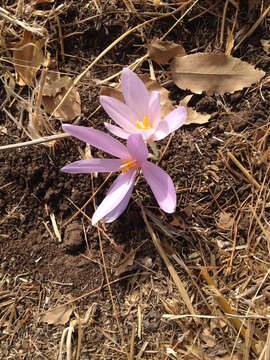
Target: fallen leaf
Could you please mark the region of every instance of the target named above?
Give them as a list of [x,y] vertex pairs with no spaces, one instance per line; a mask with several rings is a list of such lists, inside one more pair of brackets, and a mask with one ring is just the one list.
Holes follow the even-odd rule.
[[[216,339],[214,335],[209,329],[205,328],[200,336],[200,337],[205,343],[207,347],[214,347],[217,343]],[[204,345],[203,347],[205,347]]]
[[17,74],[17,83],[21,86],[27,85],[32,86],[34,85],[34,81],[36,74],[40,67],[42,63],[44,58],[42,48],[45,43],[44,39],[39,40],[35,40],[33,33],[27,30],[24,30],[23,39],[19,43],[13,44],[13,47],[18,48],[13,51],[14,66]]
[[206,114],[200,113],[190,107],[187,106],[193,95],[189,95],[180,101],[179,105],[185,106],[187,110],[187,119],[184,125],[197,124],[204,124],[208,122],[211,117],[211,115],[210,114]]
[[100,95],[113,97],[114,98],[123,102],[124,102],[124,99],[121,88],[118,88],[106,87],[105,86],[101,88]]
[[[50,114],[53,113],[54,110],[62,100],[72,83],[72,79],[67,76],[60,77],[60,74],[56,73],[49,73],[47,76],[43,91],[42,104],[46,112]],[[81,115],[81,101],[79,93],[74,87],[66,98],[61,106],[54,112],[54,116],[60,120],[64,122],[71,122],[75,118]]]
[[262,46],[263,46],[264,51],[268,54],[270,53],[270,40],[266,40],[262,39],[260,41]]
[[171,60],[177,56],[182,56],[186,55],[185,49],[182,46],[171,41],[165,41],[158,39],[154,39],[151,43],[148,48],[148,53],[150,58],[158,64],[168,64]]
[[125,257],[118,268],[116,269],[115,274],[118,275],[119,275],[127,271],[129,266],[133,265],[134,261],[134,256],[135,258],[136,251],[132,249]]
[[204,91],[209,94],[221,94],[233,92],[250,86],[251,84],[259,82],[265,74],[265,72],[254,68],[254,66],[237,58],[223,54],[205,53],[196,53],[198,54],[187,55],[173,59],[171,65],[172,79],[178,87],[185,90],[189,89],[195,93],[200,94]]
[[222,212],[221,212],[219,216],[219,219],[216,225],[217,225],[217,227],[223,230],[229,230],[233,226],[234,220],[231,214],[230,213]]
[[63,325],[67,323],[68,322],[73,311],[73,308],[69,306],[65,305],[64,305],[47,312],[42,316],[41,321],[45,322],[49,324],[59,325],[59,324]]

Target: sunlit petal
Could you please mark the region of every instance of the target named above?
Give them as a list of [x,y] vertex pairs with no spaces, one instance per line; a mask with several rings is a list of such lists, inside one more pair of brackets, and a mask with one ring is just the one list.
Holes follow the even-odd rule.
[[126,103],[137,115],[139,119],[137,120],[142,121],[144,116],[148,117],[149,113],[149,101],[150,97],[147,89],[142,80],[132,71],[127,68],[122,70],[121,81],[121,85],[124,98]]
[[117,171],[119,168],[122,162],[120,159],[104,159],[92,158],[94,159],[80,160],[72,163],[65,166],[61,169],[62,172],[69,173],[83,173],[104,172],[108,172]]
[[81,126],[77,126],[68,124],[64,124],[62,127],[64,131],[68,132],[68,133],[77,138],[97,148],[106,152],[122,159],[125,159],[128,155],[126,147],[120,142],[109,135],[101,131],[91,128]]
[[142,172],[151,188],[154,195],[161,209],[168,213],[174,213],[176,206],[176,193],[174,185],[169,175],[163,170],[154,164],[147,161],[142,165]]
[[137,114],[127,105],[123,103],[119,100],[112,97],[106,96],[100,96],[100,102],[102,106],[107,113],[115,122],[118,125],[128,132],[132,132],[137,129],[136,128],[136,122],[138,118]]
[[155,141],[160,140],[164,138],[172,132],[176,130],[182,126],[186,121],[187,117],[187,112],[185,108],[186,107],[180,106],[167,115],[159,124],[159,125],[156,131],[152,137],[151,140]]
[[127,147],[128,151],[132,158],[139,161],[139,163],[145,162],[148,156],[148,151],[147,147],[144,142],[143,138],[141,134],[133,134],[129,136],[127,142]]
[[130,134],[130,133],[123,129],[117,126],[105,122],[104,125],[110,132],[116,136],[117,136],[123,139],[127,139]]
[[118,176],[114,182],[110,190],[95,212],[92,218],[92,225],[96,224],[100,220],[108,215],[123,201],[125,197],[128,193],[131,187],[133,187],[137,171],[137,167],[133,170],[131,170],[126,173],[123,173]]
[[157,91],[153,91],[152,93],[151,91],[149,102],[149,120],[151,124],[152,127],[156,129],[157,128],[160,121],[160,93]]

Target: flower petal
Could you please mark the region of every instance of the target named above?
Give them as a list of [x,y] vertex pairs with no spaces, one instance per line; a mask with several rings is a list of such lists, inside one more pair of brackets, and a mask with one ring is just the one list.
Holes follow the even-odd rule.
[[65,166],[61,169],[62,172],[69,173],[85,173],[102,172],[106,172],[117,171],[122,163],[123,162],[119,159],[98,159],[92,158],[94,159],[80,160],[72,163]]
[[156,165],[146,161],[142,166],[142,172],[151,188],[154,195],[161,209],[168,213],[174,213],[176,206],[176,193],[174,185],[171,178],[166,172]]
[[131,170],[126,173],[123,173],[118,176],[112,185],[107,195],[101,203],[95,212],[92,218],[92,225],[96,224],[97,222],[111,213],[124,199],[131,188],[133,188],[137,172],[137,168],[133,169],[135,170]]
[[127,142],[127,147],[128,151],[132,158],[133,159],[138,160],[140,164],[141,163],[145,162],[148,157],[148,151],[147,147],[144,142],[143,138],[141,134],[133,134],[129,136]]
[[164,138],[172,132],[176,130],[184,124],[186,120],[187,116],[187,112],[185,108],[186,107],[180,106],[167,115],[159,124],[159,125],[155,133],[150,140],[155,141],[160,140]]
[[127,68],[122,70],[121,81],[121,86],[125,102],[138,116],[140,121],[142,121],[144,116],[149,117],[149,102],[150,98],[149,93],[146,87],[141,79],[132,71]]
[[97,148],[106,152],[122,159],[128,158],[128,153],[126,147],[120,142],[109,135],[101,131],[91,128],[80,126],[78,126],[67,124],[62,125],[63,130],[75,137]]
[[112,97],[106,96],[100,96],[100,102],[102,106],[107,113],[120,127],[129,132],[133,132],[137,129],[136,125],[136,121],[139,120],[136,114],[127,105],[123,103],[119,100]]
[[113,125],[109,123],[105,122],[104,125],[110,132],[116,136],[117,136],[123,139],[127,139],[130,134],[130,133],[117,126]]
[[117,219],[125,210],[127,207],[133,190],[134,184],[133,182],[133,187],[132,185],[123,199],[118,205],[115,209],[113,209],[110,213],[105,216],[104,220],[106,223],[110,223]]
[[149,119],[148,119],[152,127],[156,129],[157,128],[160,121],[160,93],[157,91],[152,91],[150,95],[149,106]]

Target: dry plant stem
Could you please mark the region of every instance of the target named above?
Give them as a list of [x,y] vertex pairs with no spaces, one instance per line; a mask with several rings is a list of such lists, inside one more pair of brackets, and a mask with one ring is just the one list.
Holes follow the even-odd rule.
[[43,143],[49,142],[51,141],[69,137],[72,135],[66,133],[62,133],[60,134],[54,135],[38,138],[40,139],[37,139],[25,142],[21,142],[21,143],[5,145],[0,147],[0,151],[3,150],[15,149],[16,148],[29,146],[33,145],[37,145]]
[[33,27],[28,25],[24,22],[19,20],[12,15],[6,10],[4,8],[0,7],[0,16],[4,18],[6,20],[31,32],[36,34],[41,37],[43,37],[48,34],[46,29],[39,26]]
[[250,29],[243,37],[237,45],[233,48],[232,53],[236,50],[238,49],[238,48],[242,43],[244,41],[254,32],[264,19],[267,15],[270,10],[270,4],[268,7],[260,17]]
[[[127,31],[118,38],[99,54],[91,64],[78,76],[77,77],[72,84],[61,101],[56,107],[52,113],[49,119],[51,119],[54,114],[60,107],[66,99],[72,90],[82,79],[95,64],[105,55],[116,45],[133,32],[137,30],[146,25],[156,21],[173,15],[181,11],[186,5],[192,1],[189,1],[180,6],[175,10],[167,14],[162,15],[146,21],[142,23]],[[183,18],[182,16],[181,19]]]
[[[170,261],[167,255],[163,249],[160,243],[148,221],[143,207],[142,204],[139,204],[141,209],[143,219],[146,225],[148,231],[152,239],[154,244],[166,265],[177,287],[179,292],[185,303],[191,314],[195,315],[196,314],[192,304],[190,298],[183,285],[183,284],[180,279]],[[193,318],[196,324],[198,325],[199,321],[195,318]]]
[[268,148],[264,153],[261,158],[257,163],[257,167],[258,165],[259,167],[266,161],[270,154],[270,145]]
[[227,12],[228,4],[229,0],[226,0],[223,11],[222,21],[221,25],[220,38],[220,45],[219,43],[220,48],[222,48],[224,39],[224,32],[226,16]]
[[251,210],[255,218],[263,233],[268,242],[270,243],[270,235],[269,233],[264,227],[260,220],[260,219],[256,213],[253,207],[250,207]]
[[[201,272],[204,278],[208,284],[211,288],[216,294],[214,297],[221,308],[225,314],[224,318],[227,314],[234,315],[234,317],[231,317],[231,322],[233,326],[237,329],[244,339],[245,339],[246,334],[246,330],[243,325],[244,325],[244,322],[241,322],[235,311],[234,311],[226,300],[221,294],[218,289],[214,281],[208,273],[206,269],[202,269]],[[251,347],[254,353],[257,354],[256,345],[255,347],[256,342],[252,339],[251,346]]]
[[122,343],[123,346],[125,343],[123,333],[119,319],[118,314],[115,303],[113,297],[111,288],[109,280],[107,268],[103,250],[102,240],[99,226],[97,226],[99,240],[99,244],[102,257],[103,266],[106,279],[106,283],[107,283],[110,296],[113,309],[113,314],[112,314],[116,319],[120,335]]
[[195,0],[194,2],[185,12],[174,24],[161,38],[161,40],[164,40],[167,36],[174,28],[181,20],[182,22],[182,20],[185,16],[195,5],[200,0]]
[[229,152],[227,153],[229,157],[242,172],[249,181],[251,183],[258,189],[256,190],[260,190],[261,188],[260,184],[256,181],[253,177],[245,168],[235,157],[232,153]]
[[64,57],[65,52],[64,47],[63,35],[60,21],[58,16],[56,16],[57,23],[59,35],[60,41],[61,57],[63,63],[65,60],[65,55]]

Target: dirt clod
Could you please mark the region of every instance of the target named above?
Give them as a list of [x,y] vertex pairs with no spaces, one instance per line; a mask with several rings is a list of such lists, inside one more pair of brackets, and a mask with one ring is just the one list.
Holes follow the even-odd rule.
[[84,242],[83,235],[82,226],[81,224],[77,222],[73,222],[66,227],[64,235],[64,241],[63,245],[66,250],[70,252],[75,252],[79,250],[83,247]]

